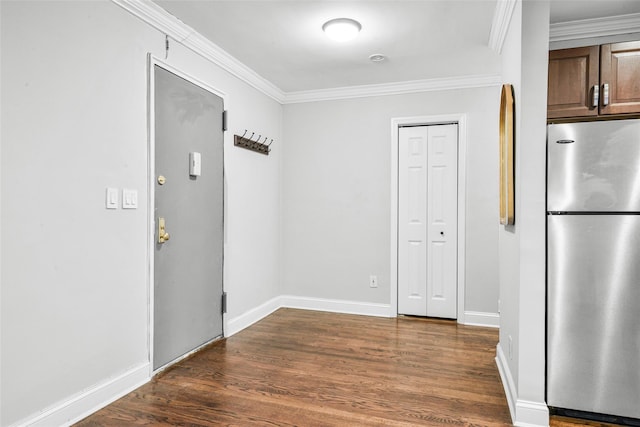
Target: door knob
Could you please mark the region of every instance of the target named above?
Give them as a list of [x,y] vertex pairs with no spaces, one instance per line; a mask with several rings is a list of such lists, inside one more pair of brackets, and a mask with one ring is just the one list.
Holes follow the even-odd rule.
[[165,219],[161,217],[159,218],[158,219],[158,243],[164,243],[170,239],[170,235],[169,234],[166,230]]

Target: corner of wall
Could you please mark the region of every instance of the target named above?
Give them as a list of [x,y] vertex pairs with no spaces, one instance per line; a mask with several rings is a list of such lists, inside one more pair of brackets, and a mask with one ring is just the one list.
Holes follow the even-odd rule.
[[262,319],[277,310],[282,306],[281,297],[277,296],[250,310],[240,315],[228,320],[225,329],[225,337],[227,338],[237,333]]
[[500,345],[498,343],[495,358],[500,377],[503,384],[513,424],[520,427],[545,427],[549,425],[549,414],[548,407],[544,403],[528,401],[523,399],[519,399],[516,385],[508,365],[506,357]]

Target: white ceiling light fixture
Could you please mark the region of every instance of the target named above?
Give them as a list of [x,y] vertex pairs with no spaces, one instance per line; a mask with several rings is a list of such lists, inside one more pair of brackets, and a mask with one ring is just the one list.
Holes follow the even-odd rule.
[[359,22],[349,18],[337,18],[326,22],[322,27],[323,31],[332,39],[339,42],[343,42],[354,39],[362,28],[361,24]]
[[369,60],[370,60],[375,63],[377,63],[382,62],[386,60],[386,56],[382,54],[373,54],[369,56]]

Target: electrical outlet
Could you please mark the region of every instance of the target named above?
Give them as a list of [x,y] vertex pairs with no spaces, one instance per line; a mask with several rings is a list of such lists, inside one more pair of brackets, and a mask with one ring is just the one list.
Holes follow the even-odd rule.
[[370,277],[369,286],[372,288],[376,288],[378,287],[378,283],[377,276],[373,275],[370,275]]

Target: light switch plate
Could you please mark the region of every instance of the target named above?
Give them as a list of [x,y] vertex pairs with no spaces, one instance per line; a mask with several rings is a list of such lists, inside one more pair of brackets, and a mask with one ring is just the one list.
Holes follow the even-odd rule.
[[137,190],[131,189],[122,189],[122,209],[137,209],[137,201],[138,197]]
[[117,188],[106,188],[105,205],[106,209],[117,209],[118,207],[118,192],[119,192]]

